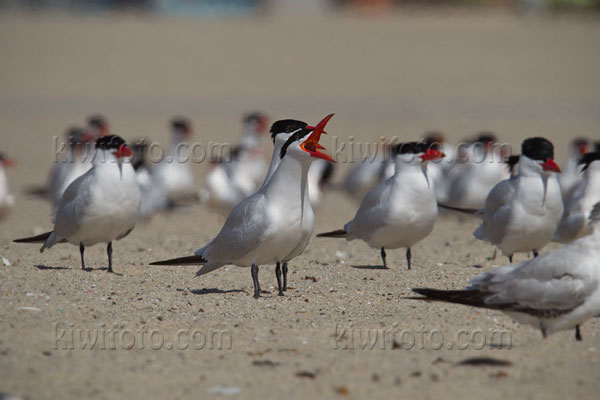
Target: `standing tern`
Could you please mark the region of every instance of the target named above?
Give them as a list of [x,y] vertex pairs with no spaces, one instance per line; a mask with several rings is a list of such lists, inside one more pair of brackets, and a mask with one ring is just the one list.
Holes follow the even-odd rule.
[[510,176],[503,162],[506,155],[506,148],[499,144],[495,135],[488,132],[482,132],[475,141],[460,151],[458,162],[453,163],[451,169],[446,173],[447,187],[446,199],[440,203],[454,208],[473,209],[479,209],[483,207],[486,197],[491,189],[499,182]]
[[40,250],[42,252],[58,243],[67,242],[79,246],[81,257],[81,266],[85,271],[84,247],[107,242],[108,272],[112,272],[112,241],[121,239],[128,235],[134,228],[139,216],[141,194],[136,179],[135,171],[127,159],[131,156],[131,152],[123,139],[115,135],[109,135],[98,138],[95,144],[96,151],[92,168],[69,185],[58,204],[53,217],[54,230],[37,236],[14,240],[18,243],[44,243]]
[[317,235],[317,237],[325,237],[344,238],[348,240],[361,239],[373,248],[380,249],[384,267],[387,267],[385,249],[406,248],[407,269],[411,269],[411,247],[431,233],[438,213],[438,209],[433,186],[427,175],[427,162],[443,158],[444,154],[438,150],[430,148],[425,142],[408,142],[398,144],[395,148],[395,174],[379,184],[366,194],[353,220],[345,224],[343,229]]
[[584,138],[574,138],[569,144],[569,156],[561,174],[558,179],[561,189],[561,191],[565,204],[569,201],[572,189],[580,182],[583,177],[580,167],[579,162],[583,155],[589,151],[590,151],[590,143],[588,139]]
[[589,217],[595,204],[600,201],[600,152],[586,153],[579,162],[580,169],[584,172],[583,179],[574,186],[571,191],[570,200],[564,204],[564,213],[557,230],[554,235],[554,240],[565,244],[589,233]]
[[475,230],[474,235],[477,239],[487,241],[498,247],[512,261],[513,253],[533,251],[534,257],[550,241],[560,221],[563,211],[563,204],[560,189],[556,175],[562,171],[554,161],[554,151],[552,143],[547,139],[539,137],[523,140],[521,153],[518,163],[518,173],[510,178],[499,183],[491,190],[486,199],[484,208],[480,211],[483,220],[480,226]]
[[581,340],[579,325],[600,313],[600,226],[600,203],[596,203],[590,217],[592,233],[558,249],[522,263],[495,268],[488,272],[478,275],[471,280],[471,285],[463,290],[443,290],[419,288],[412,291],[424,296],[422,300],[429,299],[503,311],[516,319],[519,323],[532,325],[540,329],[544,338],[558,331],[576,328],[576,340]]
[[2,153],[0,153],[0,220],[4,219],[7,215],[9,211],[15,203],[14,197],[9,192],[8,181],[6,175],[5,168],[14,166],[14,162],[12,160]]
[[[227,218],[219,234],[205,246],[197,250],[194,255],[150,263],[153,265],[203,265],[196,276],[208,273],[228,264],[251,268],[255,299],[260,297],[260,285],[258,279],[258,265],[276,263],[288,260],[300,246],[306,236],[305,227],[305,211],[310,205],[308,200],[306,180],[311,161],[315,158],[332,161],[331,157],[319,151],[324,148],[319,144],[320,137],[327,123],[334,114],[330,114],[313,127],[289,126],[281,121],[273,123],[272,132],[285,128],[284,133],[292,133],[283,144],[279,153],[280,163],[258,191],[235,206]],[[280,295],[282,287],[280,283]]]
[[151,172],[153,184],[161,189],[171,205],[175,205],[190,198],[193,193],[194,177],[189,164],[190,148],[188,142],[193,132],[191,123],[187,118],[181,117],[176,117],[171,120],[170,125],[172,139],[170,148],[165,156],[158,164],[154,165]]

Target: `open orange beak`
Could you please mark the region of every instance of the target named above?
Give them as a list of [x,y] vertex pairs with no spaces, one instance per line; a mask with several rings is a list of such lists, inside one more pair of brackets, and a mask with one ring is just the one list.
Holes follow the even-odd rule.
[[118,150],[113,152],[113,153],[117,159],[120,158],[130,157],[132,155],[132,151],[125,145],[121,145],[119,149]]
[[427,149],[427,151],[419,157],[422,159],[422,162],[430,161],[440,159],[446,156],[445,155],[444,153],[438,150],[432,149]]
[[[319,141],[322,133],[327,133],[324,129],[329,120],[335,115],[332,113],[327,116],[320,121],[313,129],[312,133],[310,135],[300,146],[303,150],[307,152],[313,157],[323,159],[330,162],[336,162],[328,155],[319,151],[320,150],[325,150],[325,147],[319,144]],[[308,127],[306,128],[310,129],[313,127]]]
[[561,173],[562,172],[559,166],[550,158],[549,157],[546,161],[541,163],[541,165],[544,171],[548,171],[557,173]]

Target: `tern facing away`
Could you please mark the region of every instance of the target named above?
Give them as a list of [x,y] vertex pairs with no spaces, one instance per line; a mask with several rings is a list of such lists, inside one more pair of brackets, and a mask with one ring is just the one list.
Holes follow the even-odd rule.
[[554,152],[552,143],[544,138],[536,137],[527,139],[522,144],[522,150],[518,165],[518,173],[510,178],[499,183],[491,190],[486,199],[484,209],[480,211],[483,220],[480,226],[475,230],[474,235],[479,240],[488,241],[499,248],[512,261],[513,253],[533,251],[534,257],[550,241],[560,221],[563,211],[563,202],[556,174],[560,173],[560,169],[554,161]]
[[576,339],[581,340],[579,325],[600,313],[600,225],[600,203],[596,203],[590,217],[592,233],[558,249],[522,263],[495,268],[488,272],[478,275],[471,280],[471,285],[463,290],[412,289],[413,291],[426,297],[417,298],[423,300],[429,299],[478,307],[500,310],[510,315],[520,323],[532,325],[540,329],[544,338],[558,331],[576,328]]
[[318,234],[317,237],[345,238],[348,240],[361,239],[373,248],[380,249],[384,267],[387,267],[385,249],[406,248],[406,257],[409,270],[411,266],[411,247],[431,233],[438,213],[438,209],[434,189],[427,175],[427,162],[445,157],[443,153],[438,150],[430,148],[425,142],[407,142],[398,144],[395,148],[395,174],[391,177],[377,185],[366,194],[353,220],[345,224],[344,229]]
[[131,152],[123,139],[116,135],[102,136],[95,143],[96,150],[92,168],[69,185],[59,202],[53,216],[54,230],[32,237],[14,240],[18,243],[44,243],[40,250],[42,252],[58,243],[67,242],[79,246],[82,270],[86,270],[84,255],[85,247],[107,242],[108,272],[112,272],[112,241],[121,239],[129,234],[134,228],[139,216],[141,196],[133,167],[126,159],[131,156]]
[[554,235],[554,240],[565,244],[589,233],[589,217],[595,204],[600,201],[600,152],[586,153],[581,159],[578,165],[584,174],[582,179],[572,187],[570,199],[564,204],[564,213],[557,230]]
[[0,220],[4,219],[15,202],[14,198],[9,192],[8,182],[5,171],[5,168],[14,166],[14,162],[2,153],[0,153]]
[[195,255],[150,263],[153,265],[202,265],[196,276],[205,274],[229,264],[250,268],[254,286],[254,297],[259,299],[261,290],[258,278],[259,265],[288,261],[300,246],[303,251],[307,244],[302,245],[303,240],[307,240],[305,226],[308,219],[311,226],[313,218],[305,218],[305,210],[310,207],[306,185],[308,170],[313,159],[318,158],[333,161],[328,155],[320,152],[323,148],[319,143],[321,134],[333,114],[329,114],[314,127],[292,126],[293,131],[286,132],[288,125],[279,121],[273,124],[272,133],[284,128],[283,133],[291,133],[279,151],[280,163],[258,191],[235,206],[227,218],[220,232],[205,246],[197,250]]

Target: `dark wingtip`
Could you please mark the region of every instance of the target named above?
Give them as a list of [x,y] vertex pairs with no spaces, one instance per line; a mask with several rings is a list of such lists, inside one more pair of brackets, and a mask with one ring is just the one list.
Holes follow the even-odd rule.
[[450,206],[438,203],[438,206],[441,208],[462,213],[474,215],[478,213],[479,211],[478,209],[466,208],[462,208]]
[[348,234],[347,233],[344,229],[339,229],[334,231],[317,234],[316,237],[344,237]]
[[191,255],[193,256],[188,256],[171,259],[152,262],[148,265],[178,266],[176,265],[199,265],[203,264],[207,262],[203,257],[196,255]]
[[49,231],[36,236],[24,238],[14,239],[13,242],[16,243],[44,243],[52,233],[52,231]]

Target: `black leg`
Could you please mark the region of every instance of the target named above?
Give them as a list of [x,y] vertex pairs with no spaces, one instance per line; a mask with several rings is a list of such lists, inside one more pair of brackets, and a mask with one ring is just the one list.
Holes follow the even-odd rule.
[[577,341],[582,341],[582,336],[580,330],[580,326],[578,325],[576,325],[575,330],[575,337]]
[[386,268],[387,268],[386,257],[386,253],[384,247],[382,247],[381,250],[381,256],[383,263],[383,267]]
[[537,250],[533,250],[533,254],[534,258],[538,256],[538,254],[539,254]]
[[543,338],[546,339],[547,337],[547,333],[545,327],[542,326],[540,322],[540,327],[542,334]]
[[256,264],[252,264],[251,269],[251,273],[253,281],[254,289],[254,298],[259,298],[260,296],[260,286],[258,280],[258,272],[259,268]]
[[508,256],[509,261],[512,265],[513,259],[513,255],[512,254]]
[[410,246],[406,251],[406,257],[408,266],[408,270],[412,269],[411,268],[411,262],[412,256]]
[[108,272],[112,273],[113,272],[112,265],[112,242],[113,241],[109,242],[107,246],[108,264]]
[[86,268],[84,258],[84,252],[85,248],[83,243],[81,241],[79,247],[81,258],[81,262],[82,270],[86,270]]
[[278,295],[280,296],[284,296],[282,283],[281,276],[281,269],[280,262],[277,262],[276,265],[275,271],[277,280],[278,288]]
[[284,262],[282,267],[283,269],[283,291],[287,291],[287,280],[288,266],[287,262]]

